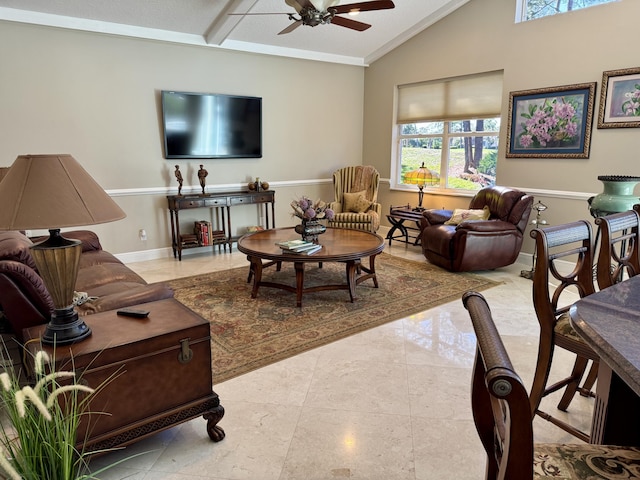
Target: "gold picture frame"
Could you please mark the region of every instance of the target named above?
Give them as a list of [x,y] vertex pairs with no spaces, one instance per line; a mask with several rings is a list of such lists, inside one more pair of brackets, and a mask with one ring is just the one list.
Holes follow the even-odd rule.
[[603,72],[597,128],[601,129],[608,128],[640,128],[640,67],[606,71]]
[[591,133],[593,116],[596,82],[576,84],[511,92],[509,103],[506,158],[589,158]]

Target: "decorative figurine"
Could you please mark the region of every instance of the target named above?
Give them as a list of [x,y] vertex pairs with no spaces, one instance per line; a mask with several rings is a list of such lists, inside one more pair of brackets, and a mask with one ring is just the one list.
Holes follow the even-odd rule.
[[174,174],[178,182],[178,195],[181,195],[181,192],[183,184],[183,178],[181,173],[179,169],[179,165],[175,165],[175,170]]
[[200,184],[202,188],[202,194],[205,194],[205,180],[208,174],[207,170],[203,168],[203,165],[200,165],[200,169],[198,171],[198,176]]

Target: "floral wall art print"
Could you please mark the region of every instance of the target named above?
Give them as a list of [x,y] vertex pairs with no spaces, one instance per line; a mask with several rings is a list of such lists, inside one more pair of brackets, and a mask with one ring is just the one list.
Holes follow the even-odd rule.
[[598,128],[640,127],[640,68],[631,68],[626,69],[607,71],[603,72],[603,77],[600,101],[600,110],[598,120]]
[[507,152],[505,157],[538,158],[588,158],[593,117],[593,108],[596,83],[589,83],[514,92],[510,92]]

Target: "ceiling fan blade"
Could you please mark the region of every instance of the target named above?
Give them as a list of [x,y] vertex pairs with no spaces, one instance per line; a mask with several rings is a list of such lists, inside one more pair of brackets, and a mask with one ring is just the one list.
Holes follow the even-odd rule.
[[375,0],[377,1],[364,2],[347,4],[343,5],[339,5],[331,8],[338,14],[344,14],[352,12],[367,11],[380,10],[387,9],[391,9],[395,8],[393,1],[389,0]]
[[359,31],[363,31],[371,27],[371,25],[361,22],[357,21],[347,18],[336,16],[334,16],[331,21],[331,24],[333,24],[348,28]]
[[297,28],[301,25],[302,25],[302,20],[297,20],[278,33],[278,35],[281,35],[286,34],[291,32]]

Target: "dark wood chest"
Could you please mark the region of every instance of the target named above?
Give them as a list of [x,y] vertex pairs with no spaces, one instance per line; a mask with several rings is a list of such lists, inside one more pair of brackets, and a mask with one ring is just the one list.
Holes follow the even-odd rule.
[[[93,334],[89,338],[70,346],[55,346],[56,370],[74,370],[83,383],[100,390],[91,402],[90,411],[109,414],[94,413],[82,424],[79,441],[84,438],[88,428],[88,439],[85,444],[92,450],[126,445],[156,432],[200,416],[207,420],[207,431],[212,440],[217,441],[224,439],[224,431],[216,425],[225,413],[212,387],[210,326],[208,322],[174,299],[167,299],[138,306],[150,312],[147,318],[139,319],[117,315],[114,310],[84,317]],[[28,349],[33,353],[42,348],[38,340],[45,327],[41,326],[25,330],[24,336]],[[54,348],[43,347],[53,357]]]

